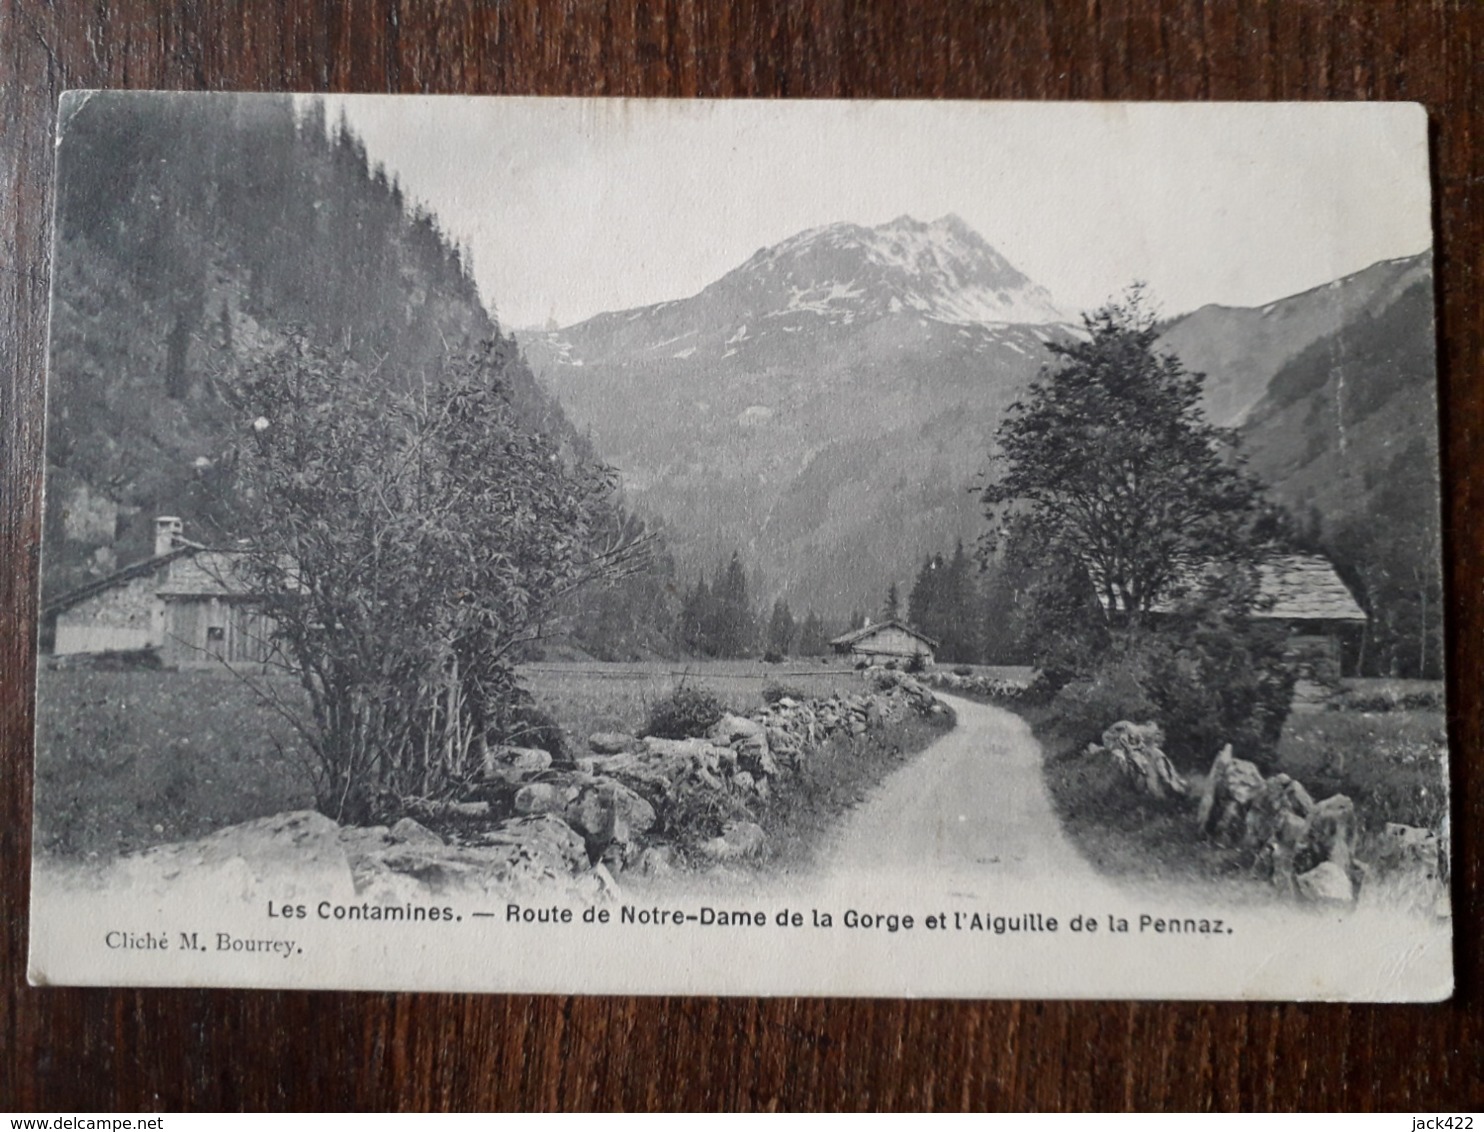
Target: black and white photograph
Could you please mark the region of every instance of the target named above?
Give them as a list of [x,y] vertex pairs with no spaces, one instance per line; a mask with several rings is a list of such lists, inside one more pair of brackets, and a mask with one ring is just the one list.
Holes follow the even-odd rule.
[[79,92],[65,94],[58,114],[38,667],[30,977],[34,984],[588,993],[1436,1001],[1453,991],[1433,233],[1426,116],[1414,103],[1106,103],[743,101]]

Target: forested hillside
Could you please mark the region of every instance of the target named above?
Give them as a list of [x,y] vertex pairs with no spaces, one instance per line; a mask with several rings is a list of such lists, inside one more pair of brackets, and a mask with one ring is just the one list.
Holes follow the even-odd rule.
[[1304,540],[1329,555],[1371,616],[1361,663],[1367,671],[1384,674],[1437,676],[1441,673],[1443,647],[1441,533],[1432,284],[1426,275],[1379,313],[1362,313],[1342,329],[1321,338],[1277,372],[1241,430],[1252,467],[1296,517]]
[[[406,198],[344,122],[327,124],[322,103],[283,96],[187,95],[162,100],[117,92],[71,96],[62,109],[49,402],[44,599],[150,553],[154,515],[181,514],[189,536],[204,539],[234,537],[216,480],[222,454],[249,423],[234,406],[233,391],[246,366],[283,347],[293,333],[349,355],[372,382],[407,388],[453,352],[501,332],[476,291],[467,255],[426,208]],[[570,457],[590,459],[592,450],[535,382],[512,339],[506,339],[502,377],[510,399],[528,425],[557,438]],[[611,619],[625,617],[589,595],[589,612]],[[628,624],[626,646],[648,635]],[[645,609],[654,605],[653,585],[644,586]]]

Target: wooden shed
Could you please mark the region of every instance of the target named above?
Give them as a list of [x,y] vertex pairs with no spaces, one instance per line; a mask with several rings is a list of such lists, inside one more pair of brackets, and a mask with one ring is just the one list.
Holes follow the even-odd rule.
[[925,665],[932,665],[938,643],[899,619],[894,619],[868,625],[833,639],[830,644],[837,654],[854,656],[873,664],[908,661],[919,656]]

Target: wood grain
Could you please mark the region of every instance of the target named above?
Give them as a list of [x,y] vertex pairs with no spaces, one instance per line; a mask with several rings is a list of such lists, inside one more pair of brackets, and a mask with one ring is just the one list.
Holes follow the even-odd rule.
[[[1481,667],[1484,630],[1484,387],[1481,383],[1484,145],[1476,139],[1484,103],[1484,4],[1417,0],[1089,0],[922,5],[850,0],[614,0],[610,3],[292,0],[258,3],[0,0],[0,563],[0,723],[5,767],[0,822],[0,1109],[436,1108],[1368,1108],[1433,1109],[1484,1104],[1480,963]],[[1450,578],[1459,996],[1434,1007],[992,1002],[656,999],[37,989],[24,985],[34,637],[53,122],[58,91],[87,87],[689,96],[1221,99],[1416,99],[1428,106],[1434,138]]]

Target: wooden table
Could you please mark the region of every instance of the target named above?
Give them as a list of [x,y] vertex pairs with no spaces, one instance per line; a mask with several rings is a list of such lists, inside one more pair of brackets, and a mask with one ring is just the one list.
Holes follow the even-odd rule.
[[[1392,1108],[1436,1111],[1484,1104],[1480,944],[1481,699],[1477,677],[1484,655],[1484,496],[1483,265],[1484,261],[1484,3],[1416,0],[1049,0],[920,5],[826,0],[614,0],[610,3],[298,0],[235,4],[130,0],[0,0],[0,562],[0,729],[7,763],[0,805],[0,1109],[625,1107],[820,1108]],[[1427,105],[1433,129],[1450,574],[1459,994],[1450,1005],[1422,1007],[997,1002],[657,999],[33,989],[24,985],[34,635],[53,125],[58,91],[84,87],[679,96],[1222,99],[1415,99]]]

